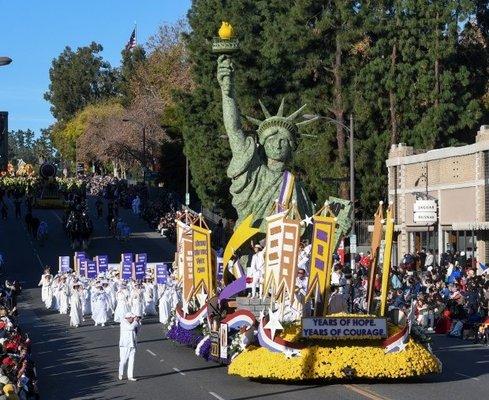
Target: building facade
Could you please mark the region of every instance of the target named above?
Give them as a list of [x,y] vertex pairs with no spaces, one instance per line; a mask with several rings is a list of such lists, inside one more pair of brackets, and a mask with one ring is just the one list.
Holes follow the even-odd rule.
[[[387,162],[388,174],[389,201],[393,204],[395,215],[397,258],[399,261],[405,253],[418,251],[422,248],[431,249],[439,254],[448,250],[465,251],[469,256],[475,254],[478,260],[484,263],[489,262],[489,125],[482,125],[476,137],[476,143],[458,147],[452,147],[420,152],[404,144],[392,145]],[[424,212],[424,206],[433,209]]]

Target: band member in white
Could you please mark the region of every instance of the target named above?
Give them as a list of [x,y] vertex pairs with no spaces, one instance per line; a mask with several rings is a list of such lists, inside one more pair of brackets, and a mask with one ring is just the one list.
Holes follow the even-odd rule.
[[127,313],[121,322],[120,327],[120,335],[119,348],[120,352],[119,373],[118,378],[122,381],[127,364],[127,377],[129,381],[137,381],[133,374],[134,368],[134,361],[137,343],[137,336],[140,325],[140,316],[136,316],[131,313]]

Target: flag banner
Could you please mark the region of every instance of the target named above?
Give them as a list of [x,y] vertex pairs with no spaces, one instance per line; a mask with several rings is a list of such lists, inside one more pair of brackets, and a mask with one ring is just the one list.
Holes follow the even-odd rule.
[[132,279],[133,275],[133,273],[132,262],[123,261],[122,263],[121,261],[121,278],[124,280],[128,280]]
[[295,281],[297,273],[297,263],[299,247],[300,233],[300,221],[285,218],[287,211],[266,217],[267,221],[266,252],[265,257],[265,284],[263,292],[264,297],[271,288],[273,290],[274,296],[278,296],[285,289],[290,296],[294,293]]
[[93,279],[97,277],[97,265],[95,261],[91,260],[87,260],[83,262],[86,264],[86,277],[90,279]]
[[168,279],[168,266],[164,263],[157,263],[155,268],[156,272],[156,283],[159,284],[166,284]]
[[80,267],[79,262],[85,260],[86,256],[85,252],[75,252],[74,255],[74,271],[80,275],[81,275],[79,271],[80,269]]
[[97,274],[104,273],[108,271],[109,263],[108,255],[99,255],[95,257],[95,259],[97,266]]
[[184,265],[185,263],[184,258],[185,258],[183,242],[184,234],[189,235],[191,234],[191,227],[179,220],[175,220],[176,224],[177,250],[175,254],[175,263],[178,280],[182,281],[184,274]]
[[382,202],[380,202],[377,210],[374,217],[374,230],[372,234],[371,245],[372,264],[371,264],[369,272],[369,276],[367,290],[367,312],[370,313],[373,305],[375,277],[377,271],[378,253],[382,238],[383,228],[382,224],[383,214]]
[[125,47],[125,50],[130,50],[136,47],[136,28],[134,28],[131,34],[128,42]]
[[59,273],[61,273],[68,272],[70,269],[70,256],[60,256],[59,259],[59,270],[58,268]]
[[79,272],[79,276],[83,277],[87,277],[87,264],[88,260],[84,259],[83,260],[79,259],[78,258]]
[[122,253],[121,256],[121,262],[127,262],[132,263],[133,261],[133,254],[131,253]]
[[280,275],[280,256],[283,218],[284,219],[287,212],[283,212],[272,215],[266,218],[267,220],[266,245],[265,260],[264,283],[264,288],[262,296],[265,297],[273,286],[276,294],[276,289],[278,288]]
[[135,261],[138,262],[142,262],[146,264],[147,262],[147,254],[145,253],[139,253],[135,255]]
[[191,227],[192,231],[192,242],[193,246],[192,250],[193,258],[193,281],[194,293],[202,289],[210,298],[213,294],[212,276],[211,243],[211,231],[193,224]]
[[335,237],[336,227],[336,222],[334,217],[321,216],[317,215],[312,218],[314,222],[311,249],[310,275],[308,281],[307,297],[310,297],[318,287],[319,293],[325,305],[325,300],[330,288]]
[[279,198],[276,205],[276,212],[279,213],[285,211],[289,206],[290,200],[292,197],[293,190],[295,185],[295,176],[288,171],[284,171],[283,176],[281,188],[279,194]]
[[137,281],[141,281],[145,279],[146,271],[146,263],[142,262],[134,262],[133,264],[134,276]]
[[182,265],[181,263],[183,273],[182,286],[182,290],[183,302],[189,302],[192,294],[194,278],[193,275],[193,250],[192,235],[186,232],[182,236],[182,242],[181,242],[183,258]]
[[392,245],[393,239],[394,225],[394,221],[391,207],[389,207],[386,214],[386,227],[384,244],[383,261],[382,278],[381,295],[380,316],[385,316],[387,308],[387,300],[389,285],[389,279],[391,267]]

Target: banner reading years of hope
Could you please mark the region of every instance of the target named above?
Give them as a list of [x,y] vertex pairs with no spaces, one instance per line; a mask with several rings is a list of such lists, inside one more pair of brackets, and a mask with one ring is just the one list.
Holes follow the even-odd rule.
[[302,319],[302,337],[315,338],[348,339],[366,338],[378,339],[387,337],[387,324],[385,318],[364,318],[334,317],[311,317]]

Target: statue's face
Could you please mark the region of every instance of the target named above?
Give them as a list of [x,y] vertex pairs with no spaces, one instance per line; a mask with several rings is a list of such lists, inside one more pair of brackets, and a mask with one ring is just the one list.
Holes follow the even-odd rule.
[[293,147],[292,141],[290,136],[290,132],[286,129],[281,127],[269,127],[263,133],[267,138],[263,145],[267,158],[277,161],[281,161],[283,162],[287,161],[291,158]]

